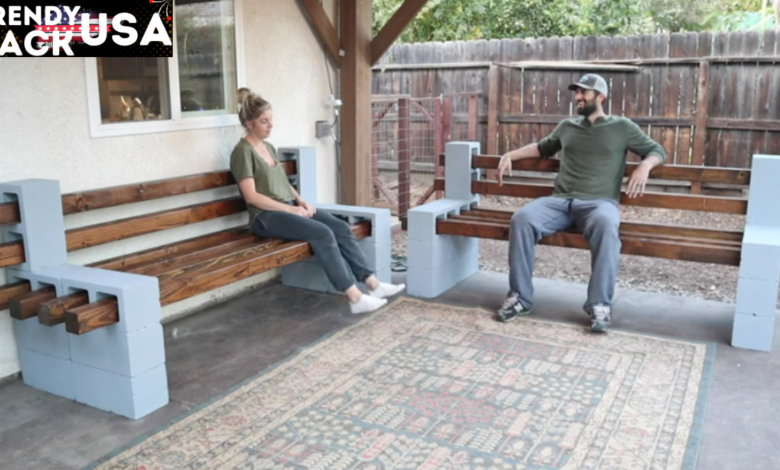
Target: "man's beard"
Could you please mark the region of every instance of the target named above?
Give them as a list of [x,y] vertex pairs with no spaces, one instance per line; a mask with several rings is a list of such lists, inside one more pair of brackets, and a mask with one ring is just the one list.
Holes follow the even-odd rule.
[[588,116],[596,112],[597,108],[597,104],[595,99],[590,101],[586,100],[581,100],[585,103],[583,107],[578,107],[577,110],[578,114],[585,116]]

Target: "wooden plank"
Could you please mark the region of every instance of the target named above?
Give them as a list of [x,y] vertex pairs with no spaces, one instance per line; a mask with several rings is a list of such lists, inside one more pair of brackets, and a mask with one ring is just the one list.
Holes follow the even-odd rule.
[[0,203],[0,225],[6,225],[15,224],[20,222],[20,216],[18,202],[12,201],[13,202]]
[[18,320],[24,320],[36,316],[37,312],[37,308],[40,303],[56,297],[55,286],[48,286],[35,291],[31,291],[17,297],[10,298],[9,303],[9,308],[11,317]]
[[109,325],[115,324],[119,322],[119,315],[117,301],[116,297],[109,297],[93,303],[68,310],[65,315],[66,332],[77,335],[81,335]]
[[404,98],[398,100],[398,112],[399,116],[398,133],[398,180],[399,184],[398,191],[398,212],[399,216],[405,216],[410,207],[410,199],[411,185],[410,187],[411,169],[410,163],[411,157],[411,123],[410,116],[411,108],[409,99]]
[[742,130],[753,131],[771,131],[776,132],[780,131],[780,122],[773,120],[736,119],[718,118],[713,118],[708,120],[707,121],[707,126],[714,129]]
[[257,239],[254,235],[252,239],[242,239],[224,242],[220,244],[159,259],[151,262],[138,265],[125,271],[130,273],[143,275],[158,276],[186,268],[208,260],[214,260],[240,252],[244,250],[260,250],[267,249],[282,243],[280,240]]
[[[553,115],[531,114],[529,115],[504,115],[499,117],[500,123],[547,124],[556,124],[565,119],[571,117],[567,115]],[[693,125],[693,120],[689,118],[685,119],[681,118],[673,118],[649,116],[632,116],[630,119],[639,126],[646,126],[650,125],[657,126],[678,126]]]
[[[621,253],[661,258],[738,266],[740,262],[740,248],[735,246],[710,245],[705,243],[699,243],[660,239],[652,239],[627,233],[621,236]],[[465,236],[501,240],[508,240],[509,232],[508,226],[496,224],[477,224],[472,222],[443,219],[437,222],[437,234]],[[564,231],[543,238],[538,242],[544,245],[568,247],[582,249],[591,249],[582,234]]]
[[19,240],[14,242],[9,242],[0,244],[0,268],[11,266],[25,262],[25,257],[23,243]]
[[[710,63],[706,61],[702,61],[699,65],[698,76],[698,87],[695,120],[692,159],[691,164],[695,166],[700,166],[704,164],[704,156],[707,137],[709,106],[711,99],[709,92],[710,88],[710,72],[711,68]],[[698,186],[695,191],[700,192],[700,186]]]
[[[666,89],[664,94],[663,115],[669,118],[680,118],[679,109],[682,90],[684,85],[681,80],[681,75],[686,67],[677,65],[669,65],[666,69],[666,76],[665,83]],[[676,126],[663,129],[662,138],[662,144],[667,153],[667,164],[675,163],[688,164],[687,157],[683,158],[677,155],[677,140],[679,136],[680,128],[685,126]],[[669,57],[680,57],[685,56],[688,51],[686,49],[686,35],[682,33],[674,33],[669,36]]]
[[396,11],[393,15],[372,40],[370,45],[371,55],[371,65],[376,64],[414,18],[427,2],[427,0],[405,0]]
[[[747,200],[743,199],[709,196],[698,196],[683,194],[673,195],[669,194],[647,193],[637,198],[630,198],[623,192],[619,202],[623,205],[709,212],[717,212],[739,214],[746,214],[747,208]],[[485,181],[472,181],[472,191],[477,194],[485,194],[529,198],[534,198],[552,195],[553,187],[546,185],[534,185],[505,183],[502,187],[497,182]]]
[[[680,69],[680,82],[681,86],[680,97],[680,106],[679,117],[687,119],[696,119],[694,114],[697,89],[697,83],[695,77],[698,66],[691,64],[684,64]],[[691,157],[693,130],[693,126],[681,126],[678,128],[677,149],[677,160],[679,164],[688,165],[692,164]],[[681,53],[691,57],[697,53],[699,33],[688,33],[684,35],[684,40]]]
[[145,264],[157,262],[161,259],[200,250],[204,248],[240,240],[252,240],[256,238],[248,229],[242,227],[231,229],[168,244],[135,253],[128,254],[91,264],[88,266],[105,269],[126,271]]
[[89,302],[88,293],[83,291],[74,293],[69,295],[48,300],[38,304],[37,313],[39,323],[48,326],[52,326],[66,322],[65,321],[66,312],[75,308],[87,305]]
[[[120,186],[63,195],[62,200],[64,215],[111,207],[126,204],[152,200],[178,195],[228,186],[236,184],[229,170],[214,172]],[[285,170],[295,172],[295,162],[284,162]]]
[[371,200],[371,72],[371,50],[372,2],[341,0],[340,7],[340,28],[343,48],[346,53],[341,65],[341,98],[343,102],[341,118],[341,140],[342,156],[341,175],[344,194],[344,204],[359,206],[371,206]]
[[[742,185],[749,185],[750,177],[750,170],[744,169],[713,168],[678,165],[663,165],[655,168],[651,171],[650,178],[657,179],[683,181],[695,181],[711,183]],[[556,159],[523,159],[512,161],[514,171],[558,172],[560,161]],[[472,168],[497,168],[499,156],[478,155],[472,158]],[[638,165],[637,163],[626,163],[625,177],[629,177]]]
[[339,38],[335,27],[328,17],[321,3],[317,0],[299,0],[299,3],[303,8],[310,23],[320,42],[325,45],[325,48],[331,61],[338,66],[342,61],[340,53],[341,47]]
[[[738,102],[737,113],[734,117],[741,120],[747,120],[754,119],[757,109],[753,106],[758,85],[759,75],[759,66],[758,62],[750,63],[745,62],[739,68],[737,98]],[[750,167],[752,156],[757,151],[753,148],[754,138],[754,131],[746,131],[734,132],[736,154],[729,166]],[[757,58],[761,50],[761,34],[757,31],[745,31],[741,54],[747,58],[752,57]],[[763,132],[760,132],[762,143],[763,141]]]
[[[780,67],[764,65],[769,69],[765,87],[766,96],[761,102],[761,111],[759,114],[759,120],[780,120],[780,108],[776,105],[780,100]],[[775,55],[780,54],[780,31],[776,30],[769,30],[765,32],[765,46],[766,54]],[[764,139],[764,145],[762,153],[775,155],[780,154],[780,140],[777,135],[766,131]]]
[[4,310],[9,308],[9,303],[11,299],[23,296],[31,291],[31,286],[29,281],[20,281],[0,286],[0,311]]
[[[773,65],[763,64],[757,64],[757,75],[756,86],[750,119],[757,120],[767,120],[768,114],[770,87],[772,82],[773,70],[779,68]],[[768,29],[763,32],[761,40],[761,49],[760,54],[764,57],[774,55],[776,40],[775,30]],[[754,131],[751,154],[763,154],[767,153],[767,139],[770,134],[768,131]]]
[[[720,243],[733,245],[742,243],[744,232],[736,230],[724,230],[682,225],[621,221],[620,226],[621,232],[636,233],[674,237],[707,240],[711,243]],[[495,223],[509,223],[515,211],[492,209],[487,209],[476,206],[470,210],[461,212],[461,217],[470,217],[482,220],[491,220]]]
[[221,200],[193,205],[126,219],[99,224],[77,229],[67,230],[66,235],[68,251],[73,251],[168,229],[238,213],[246,210],[246,206],[242,198],[230,198]]
[[[488,152],[492,154],[498,153],[499,145],[498,119],[499,101],[499,97],[501,93],[499,77],[499,69],[495,66],[491,66],[488,72],[488,107],[487,114],[488,118],[486,134],[486,147]],[[488,173],[488,177],[494,177],[496,172]]]

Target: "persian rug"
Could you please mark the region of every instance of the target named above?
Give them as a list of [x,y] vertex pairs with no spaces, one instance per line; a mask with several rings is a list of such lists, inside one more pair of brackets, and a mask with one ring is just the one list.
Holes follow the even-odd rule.
[[492,320],[492,312],[401,298],[377,313],[302,350],[289,359],[187,415],[149,437],[88,468],[102,469],[164,470],[171,469],[400,469],[693,469],[695,465],[715,345],[612,330],[606,334],[593,334],[583,326],[525,317],[507,325]]

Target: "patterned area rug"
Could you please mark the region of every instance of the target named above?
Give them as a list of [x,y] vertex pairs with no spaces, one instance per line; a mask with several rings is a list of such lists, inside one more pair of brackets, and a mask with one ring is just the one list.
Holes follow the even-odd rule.
[[402,298],[374,315],[303,350],[290,359],[91,469],[371,469],[693,469],[695,464],[715,346],[617,331],[595,335],[582,326],[525,318],[507,325],[493,321],[491,311],[455,307]]

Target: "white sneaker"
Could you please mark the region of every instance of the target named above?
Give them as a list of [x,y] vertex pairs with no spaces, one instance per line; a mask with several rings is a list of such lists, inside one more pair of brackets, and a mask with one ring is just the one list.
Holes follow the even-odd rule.
[[352,314],[360,314],[372,312],[379,309],[387,304],[387,300],[378,298],[368,295],[362,295],[358,302],[350,303],[350,309]]
[[376,290],[370,291],[371,296],[382,299],[395,295],[405,289],[405,284],[397,284],[397,285],[386,283],[379,282],[378,286]]

